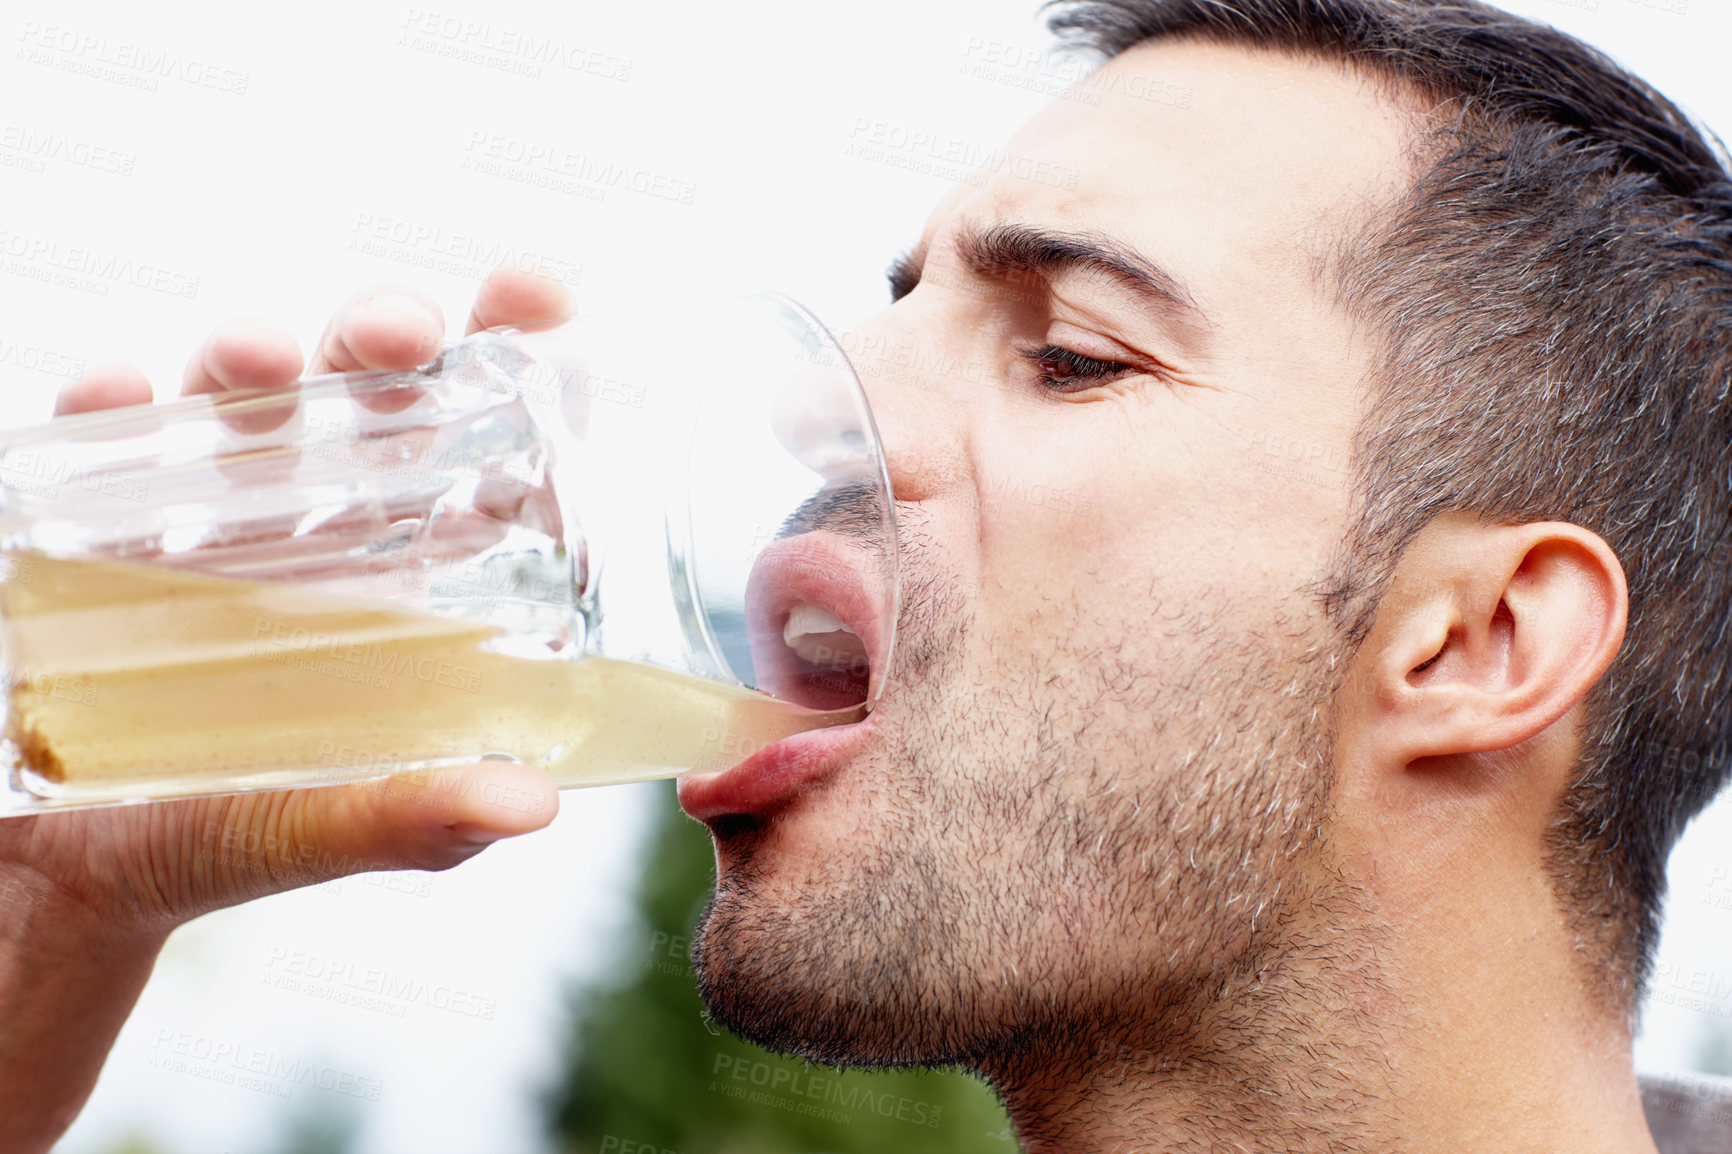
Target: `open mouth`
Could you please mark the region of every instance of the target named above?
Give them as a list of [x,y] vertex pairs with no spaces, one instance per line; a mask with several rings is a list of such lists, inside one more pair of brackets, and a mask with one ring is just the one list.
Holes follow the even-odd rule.
[[833,710],[872,705],[879,687],[882,658],[889,646],[887,615],[870,583],[876,569],[872,556],[832,532],[814,531],[775,542],[760,555],[748,582],[746,594],[747,626],[758,688],[784,700],[813,709]]
[[698,820],[721,824],[739,818],[759,821],[795,802],[857,751],[875,728],[870,712],[882,689],[884,666],[891,648],[896,608],[894,591],[874,576],[883,572],[879,556],[833,531],[815,530],[775,541],[758,556],[747,584],[745,604],[747,630],[758,688],[791,703],[817,710],[855,710],[836,724],[799,733],[760,749],[728,770],[682,777],[679,787],[680,804]]
[[874,730],[876,718],[868,715],[880,694],[895,621],[895,592],[874,576],[883,573],[880,556],[835,532],[816,530],[775,541],[759,555],[746,582],[746,638],[750,642],[758,689],[808,709],[855,710],[835,723],[782,739],[726,770],[685,776],[679,782],[679,802],[690,815],[721,829],[734,820],[762,821],[800,799],[860,749]]

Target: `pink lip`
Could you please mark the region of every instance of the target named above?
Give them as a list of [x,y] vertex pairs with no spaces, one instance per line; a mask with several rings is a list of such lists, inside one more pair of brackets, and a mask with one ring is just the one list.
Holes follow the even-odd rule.
[[760,750],[742,762],[724,771],[682,777],[678,782],[678,801],[690,816],[707,823],[729,815],[767,816],[786,807],[800,796],[835,772],[851,751],[869,736],[873,720],[870,715],[862,722],[800,733]]
[[889,640],[889,622],[883,619],[877,599],[872,595],[861,569],[869,560],[832,532],[816,531],[777,541],[762,551],[748,579],[745,600],[747,630],[759,674],[760,688],[787,700],[803,700],[783,676],[788,651],[781,632],[791,610],[803,601],[827,609],[858,635],[866,646],[871,680],[867,700],[874,700],[881,686]]
[[[857,633],[866,647],[870,670],[868,700],[875,701],[881,686],[889,643],[888,626],[862,572],[862,556],[833,533],[814,531],[773,543],[760,556],[749,579],[746,597],[747,628],[762,687],[782,697],[797,698],[785,664],[789,653],[780,633],[793,607],[802,602],[824,607]],[[678,785],[681,806],[703,822],[732,814],[766,815],[781,808],[834,771],[873,728],[870,713],[864,721],[805,732],[770,745],[725,771],[684,777]]]

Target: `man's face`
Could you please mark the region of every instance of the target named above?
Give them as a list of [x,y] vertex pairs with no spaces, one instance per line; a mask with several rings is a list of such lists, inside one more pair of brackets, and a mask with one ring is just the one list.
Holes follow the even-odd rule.
[[764,813],[705,815],[717,837],[719,888],[698,940],[700,983],[718,1021],[769,1045],[829,1061],[964,1061],[1120,1026],[1167,1006],[1176,1030],[1200,978],[1228,974],[1277,923],[1324,815],[1332,636],[1308,586],[1328,574],[1347,522],[1348,444],[1367,358],[1318,276],[1329,248],[1402,186],[1401,125],[1377,91],[1329,65],[1197,44],[1161,43],[1131,49],[1029,123],[1010,144],[1008,162],[945,199],[924,230],[919,287],[853,334],[852,348],[886,443],[902,534],[904,598],[896,663],[868,727],[809,787]]

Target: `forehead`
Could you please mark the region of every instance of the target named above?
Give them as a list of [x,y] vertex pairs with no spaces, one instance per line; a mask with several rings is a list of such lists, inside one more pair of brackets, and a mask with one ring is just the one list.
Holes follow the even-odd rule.
[[1355,222],[1389,204],[1406,184],[1407,115],[1383,86],[1329,60],[1190,41],[1157,41],[1138,45],[1111,59],[1022,127],[1005,150],[1014,159],[977,188],[965,187],[938,207],[927,233],[938,232],[960,204],[970,219],[1033,219],[1047,226],[1110,233],[1180,274],[1206,311],[1232,314],[1247,295],[1264,296],[1275,281],[1310,281],[1315,257]]

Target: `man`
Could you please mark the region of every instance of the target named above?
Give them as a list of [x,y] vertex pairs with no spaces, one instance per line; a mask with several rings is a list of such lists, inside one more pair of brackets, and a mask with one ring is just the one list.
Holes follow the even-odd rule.
[[[1029,1151],[1652,1151],[1629,1058],[1634,1012],[1652,954],[1668,847],[1726,777],[1732,443],[1732,191],[1718,155],[1670,104],[1579,43],[1467,0],[1110,0],[1062,9],[1056,26],[1109,55],[1101,70],[1022,129],[1010,150],[1025,161],[947,196],[892,279],[897,302],[854,334],[898,496],[906,591],[897,660],[875,713],[847,734],[681,783],[681,803],[715,834],[720,878],[693,952],[713,1017],[756,1042],[831,1063],[962,1063],[994,1084]],[[9,1149],[44,1149],[78,1108],[167,931],[199,912],[322,877],[289,861],[218,870],[201,833],[213,821],[386,866],[442,867],[545,816],[352,788],[34,819],[0,826],[10,911],[0,962],[0,1125]],[[313,370],[412,365],[438,340],[440,321],[412,292],[355,298],[325,332]],[[254,326],[220,330],[191,361],[188,391],[289,382],[302,367],[292,340]],[[469,327],[564,313],[564,297],[537,282],[497,276],[482,291]],[[137,374],[110,367],[66,391],[62,412],[146,400]],[[546,788],[527,770],[490,766],[521,789]]]

